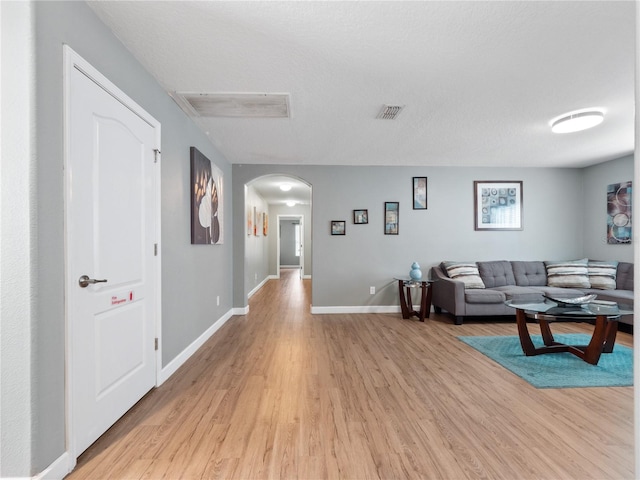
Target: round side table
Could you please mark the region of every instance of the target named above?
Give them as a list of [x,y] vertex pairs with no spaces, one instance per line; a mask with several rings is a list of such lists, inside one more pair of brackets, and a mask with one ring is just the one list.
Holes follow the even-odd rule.
[[[429,318],[431,303],[432,291],[430,287],[432,282],[427,280],[414,280],[408,277],[394,277],[398,282],[400,304],[403,318],[408,319],[415,315],[423,323],[425,318]],[[411,293],[412,288],[420,288],[421,292],[420,307],[418,311],[414,310]]]

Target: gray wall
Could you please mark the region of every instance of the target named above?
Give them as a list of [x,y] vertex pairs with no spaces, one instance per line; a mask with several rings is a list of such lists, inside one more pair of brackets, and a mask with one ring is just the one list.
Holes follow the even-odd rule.
[[[607,213],[606,194],[606,187],[610,184],[619,183],[634,180],[634,160],[632,155],[623,158],[607,162],[584,169],[584,211],[584,256],[594,259],[612,260],[633,262],[633,246],[638,241],[634,241],[630,244],[607,244],[606,235],[606,217]],[[637,219],[640,212],[640,206],[633,205],[632,215]],[[640,234],[639,227],[634,227],[633,238]],[[640,187],[634,184],[634,188]]]
[[[236,245],[241,242],[237,240],[244,237],[245,255],[243,259],[245,267],[245,283],[249,288],[249,292],[253,291],[268,278],[268,250],[269,240],[273,235],[273,230],[265,237],[263,234],[263,226],[261,218],[256,218],[257,223],[256,228],[257,235],[245,231],[240,237],[235,237]],[[254,206],[258,217],[265,212],[269,213],[269,206],[262,196],[251,186],[246,186],[244,200],[245,198],[246,208],[236,210],[246,212],[245,217],[245,221],[241,224],[246,226],[246,215],[253,214]]]
[[[30,444],[23,447],[22,452],[31,449],[29,465],[3,457],[2,476],[30,476],[44,469],[65,452],[65,349],[64,304],[63,105],[63,44],[67,44],[162,123],[162,236],[160,244],[162,255],[162,362],[165,366],[216,321],[231,309],[232,237],[231,169],[229,164],[153,79],[83,2],[34,2],[36,40],[35,45],[36,73],[34,114],[37,127],[31,133],[36,152],[35,187],[26,195],[34,202],[33,233],[35,260],[24,268],[32,270],[37,281],[32,282],[30,296],[35,301],[30,316],[33,367],[28,380],[36,391],[31,402]],[[227,180],[224,190],[224,246],[190,246],[189,190],[189,146],[195,146],[221,169]],[[12,409],[19,413],[24,406],[2,403],[3,421],[11,416]],[[2,363],[2,376],[16,365]],[[220,307],[216,306],[216,295],[220,296]],[[3,74],[7,65],[3,62]]]
[[[583,174],[581,169],[538,169],[423,167],[373,167],[273,165],[233,165],[234,203],[237,209],[243,199],[235,192],[242,191],[244,184],[262,175],[279,173],[298,176],[311,185],[313,190],[312,249],[313,278],[312,287],[312,302],[314,307],[347,306],[384,306],[397,304],[397,293],[393,286],[393,275],[407,275],[412,261],[420,263],[424,271],[443,260],[536,259],[558,259],[577,258],[583,255]],[[474,232],[473,211],[473,180],[523,180],[524,231]],[[247,286],[242,285],[244,253],[237,248],[234,252],[234,306],[240,307],[246,305]],[[383,205],[385,201],[400,201],[399,236],[383,235]],[[412,176],[428,176],[428,210],[412,210]],[[367,208],[369,212],[369,224],[353,226],[352,209]],[[330,221],[344,219],[347,223],[346,236],[330,236]],[[369,295],[369,286],[376,286],[376,295]]]

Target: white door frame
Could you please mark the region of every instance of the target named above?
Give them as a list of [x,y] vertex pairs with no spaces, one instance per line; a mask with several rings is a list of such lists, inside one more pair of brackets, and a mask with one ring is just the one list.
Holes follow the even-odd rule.
[[300,278],[304,278],[304,250],[305,246],[304,235],[304,215],[298,214],[292,214],[288,215],[280,214],[277,217],[277,235],[276,258],[276,278],[280,278],[280,248],[281,236],[280,219],[298,219],[300,222],[300,234],[302,245],[300,259]]
[[[71,183],[69,176],[70,171],[69,167],[70,161],[69,148],[71,140],[70,123],[70,104],[71,98],[70,83],[72,71],[76,68],[147,123],[155,129],[155,147],[157,151],[156,162],[160,162],[161,124],[68,46],[64,45],[63,51],[64,117],[64,186],[65,196],[64,200],[65,222],[65,292],[77,279],[69,279],[68,265],[69,259],[67,232],[69,221],[67,216],[71,193],[69,187]],[[71,340],[73,336],[73,327],[69,319],[69,310],[68,299],[65,293],[65,376],[66,416],[65,420],[66,430],[66,452],[69,456],[69,471],[75,466],[77,455],[73,433],[73,421],[74,410],[73,399],[74,387],[71,369],[73,362],[73,353],[71,349]],[[162,363],[161,318],[162,293],[161,286],[161,251],[158,247],[156,267],[151,275],[152,280],[156,287],[156,306],[155,336],[158,340],[158,347],[155,354],[156,369],[156,387],[160,384]],[[161,217],[160,164],[154,173],[156,228],[155,236],[159,246],[161,235]]]

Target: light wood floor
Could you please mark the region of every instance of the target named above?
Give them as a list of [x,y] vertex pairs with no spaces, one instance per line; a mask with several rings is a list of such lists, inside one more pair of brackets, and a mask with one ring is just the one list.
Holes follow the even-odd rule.
[[[297,272],[283,270],[282,280],[271,280],[250,299],[250,314],[231,318],[188,362],[161,387],[152,391],[79,458],[77,467],[68,479],[251,479],[274,478],[331,479],[633,479],[633,388],[536,389],[455,338],[459,335],[516,335],[514,322],[468,322],[456,327],[447,316],[434,315],[424,323],[402,319],[399,314],[309,315],[310,283],[297,279]],[[563,323],[554,331],[583,332],[590,327]],[[620,332],[617,343],[631,345],[633,336]]]

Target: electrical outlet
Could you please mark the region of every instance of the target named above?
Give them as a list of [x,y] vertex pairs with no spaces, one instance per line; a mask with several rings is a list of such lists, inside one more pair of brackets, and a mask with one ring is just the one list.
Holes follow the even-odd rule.
[[218,307],[220,304],[220,298],[218,295],[216,298],[216,303]]
[[373,295],[375,294],[375,286],[370,286],[370,294]]

